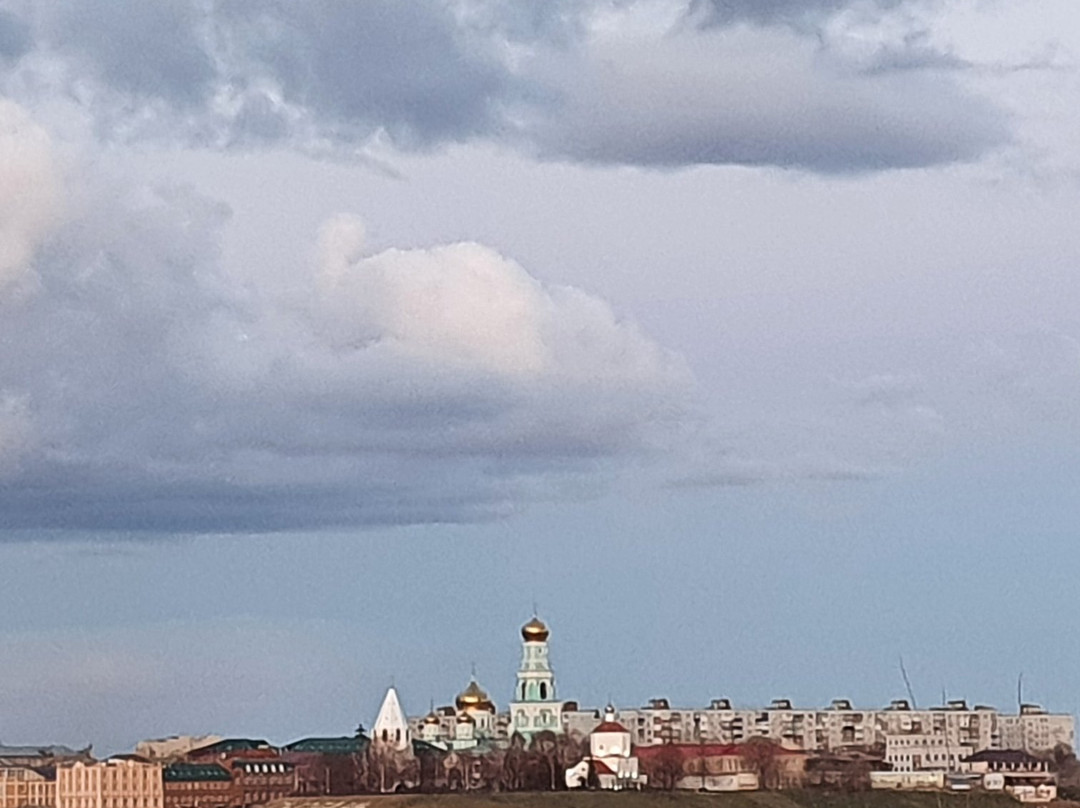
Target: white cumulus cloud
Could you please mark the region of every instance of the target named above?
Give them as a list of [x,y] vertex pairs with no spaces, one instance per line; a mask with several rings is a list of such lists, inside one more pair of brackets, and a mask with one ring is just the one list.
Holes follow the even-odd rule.
[[34,124],[22,107],[0,97],[0,295],[8,287],[26,277],[36,248],[47,231],[56,221],[59,212],[60,180],[49,137],[46,132]]
[[35,294],[12,300],[0,325],[0,390],[11,405],[0,411],[0,451],[19,452],[0,485],[0,527],[191,531],[253,530],[494,518],[583,476],[606,480],[623,460],[665,450],[690,405],[692,379],[682,359],[657,345],[600,299],[579,289],[545,284],[517,263],[475,242],[369,252],[362,222],[349,215],[332,217],[313,238],[311,266],[295,266],[284,289],[277,269],[251,262],[224,267],[217,242],[229,210],[183,189],[153,192],[101,184],[38,249]]

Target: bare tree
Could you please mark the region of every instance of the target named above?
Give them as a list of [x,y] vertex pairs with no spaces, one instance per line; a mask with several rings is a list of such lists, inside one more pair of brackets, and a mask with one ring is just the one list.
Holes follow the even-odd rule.
[[503,764],[500,778],[503,789],[509,791],[518,791],[524,789],[526,772],[528,765],[524,739],[520,733],[514,733],[510,740],[510,744],[503,756]]
[[557,790],[559,779],[557,775],[559,763],[559,741],[555,733],[548,730],[544,730],[533,737],[530,749],[540,767],[546,770],[547,777],[546,790]]
[[752,738],[740,745],[740,755],[747,766],[758,775],[761,788],[766,789],[774,789],[780,786],[780,767],[778,759],[781,749],[775,742],[766,738]]
[[654,788],[670,791],[675,788],[683,772],[683,760],[682,755],[678,748],[669,742],[659,747],[656,752],[643,759],[642,764],[644,772],[648,777],[648,785]]

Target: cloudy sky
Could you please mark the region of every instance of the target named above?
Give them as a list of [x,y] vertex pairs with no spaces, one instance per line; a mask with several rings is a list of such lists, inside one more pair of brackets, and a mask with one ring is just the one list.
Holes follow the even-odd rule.
[[519,651],[517,629],[536,605],[554,629],[552,654],[564,698],[634,704],[660,694],[691,706],[719,696],[754,705],[782,695],[808,705],[843,696],[873,706],[902,694],[901,654],[921,704],[949,695],[1011,708],[1020,671],[1030,700],[1075,713],[1080,649],[1069,639],[1080,544],[1080,14],[1072,0],[955,0],[154,0],[0,0],[0,741],[129,747],[142,737],[181,732],[244,733],[282,742],[370,723],[384,687],[395,680],[410,711],[452,698],[473,666],[499,703],[507,703]]

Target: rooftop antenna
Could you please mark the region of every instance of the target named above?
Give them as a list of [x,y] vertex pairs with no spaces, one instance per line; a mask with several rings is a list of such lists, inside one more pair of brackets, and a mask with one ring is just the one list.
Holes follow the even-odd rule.
[[900,669],[902,676],[910,702],[911,708],[916,711],[917,705],[911,684],[904,663],[902,655],[900,655],[899,660]]
[[1023,671],[1018,676],[1017,688],[1018,710],[1018,722],[1021,729],[1021,746],[1023,751],[1027,752],[1027,733],[1023,721],[1019,717],[1023,712],[1023,694],[1022,690],[1023,680]]
[[471,677],[475,682],[477,675],[477,669],[475,661],[471,662]]

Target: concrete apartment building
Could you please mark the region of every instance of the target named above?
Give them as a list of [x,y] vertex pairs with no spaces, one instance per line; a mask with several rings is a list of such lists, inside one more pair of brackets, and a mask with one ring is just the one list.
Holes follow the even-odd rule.
[[945,734],[902,734],[904,735],[886,735],[885,755],[884,759],[894,772],[912,772],[932,770],[939,770],[949,772],[960,772],[969,769],[966,760],[976,751],[969,745],[952,745],[948,743]]
[[162,767],[160,763],[151,762],[133,755],[115,757],[104,761],[88,763],[81,761],[62,765],[57,768],[56,799],[56,808],[164,808]]
[[[1015,748],[1031,752],[1046,752],[1061,744],[1074,747],[1075,739],[1074,717],[1066,714],[1049,714],[1036,705],[1024,705],[1017,715],[1005,715],[990,707],[977,706],[969,708],[965,701],[955,700],[931,709],[912,709],[907,701],[897,700],[884,709],[857,709],[847,700],[837,699],[826,709],[799,709],[785,699],[775,699],[767,709],[734,708],[727,699],[716,699],[706,708],[690,709],[672,708],[666,699],[654,699],[645,707],[618,710],[617,720],[631,731],[634,743],[641,746],[669,743],[739,743],[756,737],[770,738],[787,748],[816,752],[830,752],[886,745],[888,736],[940,736],[948,746],[974,750]],[[598,710],[563,709],[562,720],[563,731],[585,737],[602,721]]]
[[48,769],[36,769],[20,766],[0,766],[0,808],[53,808],[56,804],[56,784],[55,771]]

